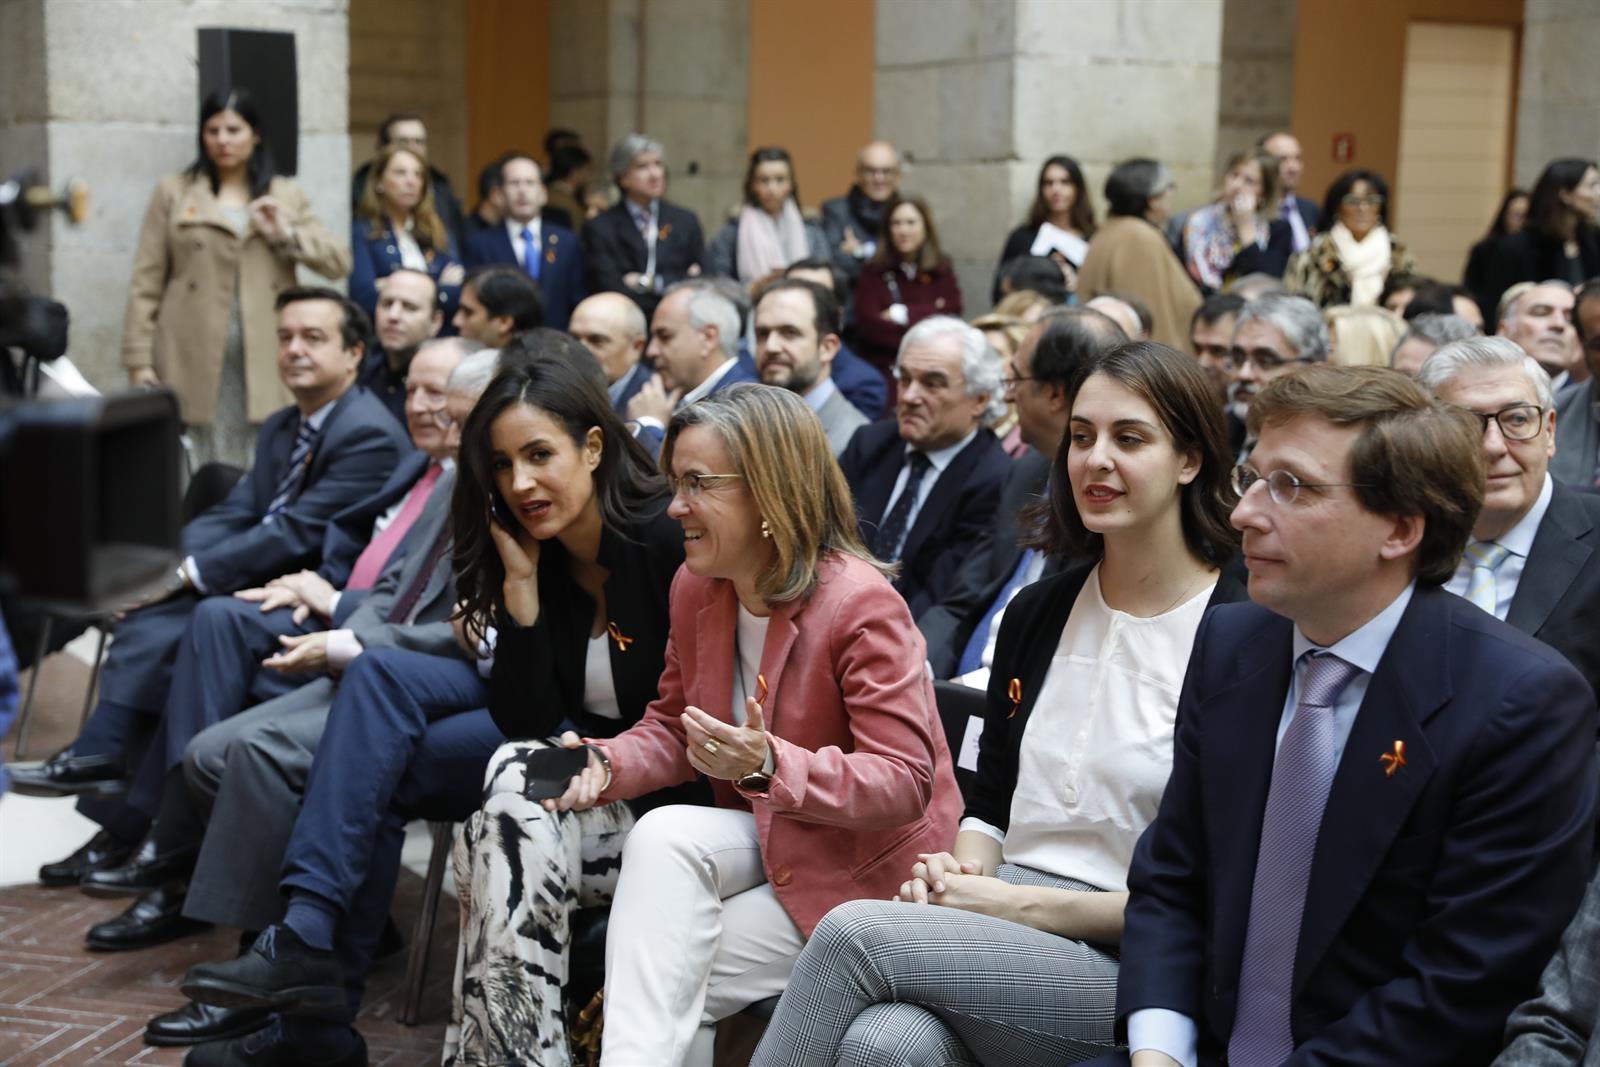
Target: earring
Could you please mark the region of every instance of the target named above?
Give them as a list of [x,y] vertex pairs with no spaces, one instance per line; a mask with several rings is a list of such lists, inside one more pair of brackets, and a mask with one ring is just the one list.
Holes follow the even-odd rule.
[[763,519],[760,528],[760,533],[763,539],[769,539],[771,536],[771,531],[767,520]]

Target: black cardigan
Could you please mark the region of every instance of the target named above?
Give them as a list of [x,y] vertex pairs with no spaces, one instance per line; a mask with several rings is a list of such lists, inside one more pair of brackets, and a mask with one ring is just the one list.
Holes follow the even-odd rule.
[[621,719],[594,716],[583,709],[586,655],[595,612],[594,600],[573,579],[569,554],[555,538],[541,543],[537,571],[541,613],[533,625],[525,628],[500,612],[494,662],[489,685],[489,712],[506,738],[544,738],[553,735],[564,720],[572,720],[586,736],[613,736],[637,722],[655,696],[664,664],[669,624],[669,596],[672,581],[684,558],[682,526],[666,516],[664,496],[659,514],[623,532],[603,527],[598,562],[610,572],[604,584],[608,625],[615,628],[608,645]]
[[[1506,289],[1522,281],[1539,282],[1563,276],[1565,257],[1561,242],[1530,227],[1515,234],[1505,235],[1496,241],[1481,268],[1481,287],[1473,293],[1485,318],[1486,329],[1492,333],[1498,325],[1498,303]],[[1575,234],[1584,279],[1600,275],[1600,229],[1585,225]]]
[[[984,728],[979,743],[977,774],[965,813],[1003,831],[1008,829],[1012,796],[1016,787],[1021,742],[1034,704],[1050,666],[1072,608],[1097,560],[1079,561],[1056,576],[1040,580],[1019,592],[1004,611],[988,688]],[[1249,599],[1237,557],[1221,570],[1207,608]],[[1020,681],[1021,699],[1014,712],[1008,688],[1013,677]]]

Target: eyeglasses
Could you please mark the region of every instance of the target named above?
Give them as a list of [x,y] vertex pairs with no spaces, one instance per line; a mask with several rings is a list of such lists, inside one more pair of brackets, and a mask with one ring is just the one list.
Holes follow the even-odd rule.
[[1239,366],[1247,362],[1258,372],[1270,372],[1291,363],[1307,363],[1311,361],[1303,357],[1284,357],[1268,349],[1254,349],[1247,351],[1242,348],[1236,347],[1231,350],[1230,357],[1233,366]]
[[734,473],[716,474],[706,474],[693,472],[679,477],[667,475],[667,483],[674,496],[681,495],[689,499],[698,499],[705,490],[716,488],[725,481],[736,479],[742,479],[742,475]]
[[1384,195],[1370,194],[1366,196],[1360,196],[1353,194],[1347,194],[1341,198],[1340,202],[1342,206],[1357,208],[1358,207],[1381,207],[1386,203]]
[[1491,421],[1497,424],[1502,437],[1509,441],[1524,441],[1536,438],[1543,430],[1545,409],[1535,404],[1524,403],[1510,406],[1489,414],[1468,410],[1482,422],[1482,432],[1486,434]]
[[1366,488],[1365,483],[1306,483],[1290,472],[1280,469],[1271,472],[1264,476],[1249,466],[1241,464],[1233,468],[1231,480],[1234,489],[1242,499],[1258,481],[1265,481],[1271,500],[1281,506],[1287,506],[1294,503],[1302,489],[1321,489],[1343,487]]
[[858,171],[861,176],[869,178],[888,178],[896,176],[901,172],[899,167],[876,168],[864,166],[859,166]]
[[1002,388],[1009,390],[1014,390],[1021,382],[1035,381],[1039,380],[1037,377],[1029,375],[1014,375],[1016,376],[1006,377],[1001,379]]

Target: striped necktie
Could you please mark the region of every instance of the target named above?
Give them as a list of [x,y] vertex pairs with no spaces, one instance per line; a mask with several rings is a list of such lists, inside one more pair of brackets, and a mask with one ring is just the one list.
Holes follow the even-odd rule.
[[1509,555],[1509,550],[1495,542],[1471,541],[1464,551],[1464,557],[1471,563],[1472,569],[1465,598],[1488,613],[1497,614],[1498,596],[1496,573]]
[[303,485],[312,457],[312,449],[316,436],[316,431],[302,415],[288,464],[280,477],[267,513],[268,518],[284,510],[298,494]]

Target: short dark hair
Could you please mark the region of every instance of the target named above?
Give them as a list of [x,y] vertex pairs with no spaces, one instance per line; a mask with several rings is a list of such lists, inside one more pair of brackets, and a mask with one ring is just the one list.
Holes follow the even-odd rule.
[[357,347],[368,348],[372,330],[370,319],[363,309],[344,294],[325,286],[299,286],[280,291],[275,300],[275,310],[281,311],[292,303],[319,300],[331,302],[340,308],[342,315],[340,324],[341,346],[345,349]]
[[1396,293],[1408,289],[1413,290],[1413,299],[1417,289],[1424,285],[1433,283],[1434,279],[1416,273],[1392,272],[1386,278],[1377,301],[1378,306],[1385,308],[1390,297]]
[[463,283],[463,288],[470,286],[478,300],[490,317],[511,316],[513,333],[533,329],[543,325],[542,302],[536,285],[528,275],[518,268],[502,264],[477,267],[467,275]]
[[1416,580],[1423,585],[1440,586],[1454,575],[1483,502],[1486,486],[1481,427],[1475,414],[1439,401],[1411,379],[1387,367],[1319,364],[1307,365],[1264,386],[1251,402],[1247,418],[1249,433],[1257,437],[1264,425],[1280,425],[1305,415],[1342,427],[1360,427],[1349,453],[1351,489],[1365,510],[1383,516],[1421,516],[1425,527],[1417,552]]
[[510,150],[503,154],[498,161],[501,174],[501,185],[504,181],[504,167],[511,162],[519,160],[525,160],[533,164],[538,168],[542,181],[544,173],[544,167],[542,163],[529,153],[519,150]]
[[1158,160],[1147,158],[1135,158],[1117,165],[1108,176],[1104,188],[1110,215],[1143,217],[1148,209],[1149,201],[1173,185],[1170,171]]
[[1066,386],[1071,391],[1078,379],[1099,357],[1127,343],[1126,335],[1115,321],[1096,309],[1075,306],[1055,309],[1040,318],[1038,325],[1043,328],[1034,349],[1030,365],[1031,376],[1035,381]]
[[396,112],[388,114],[378,128],[377,135],[377,143],[380,148],[389,145],[392,140],[392,127],[399,122],[414,121],[422,123],[426,129],[426,122],[420,114],[413,112]]
[[1190,326],[1191,332],[1197,324],[1211,325],[1228,316],[1237,316],[1247,302],[1236,293],[1225,292],[1211,295],[1205,299],[1192,315]]
[[548,180],[564,180],[573,173],[593,163],[592,156],[581,144],[561,144],[549,153],[549,167]]
[[1454,299],[1458,297],[1471,299],[1470,295],[1460,286],[1430,279],[1419,279],[1419,283],[1415,286],[1413,295],[1403,312],[1403,319],[1410,321],[1422,314],[1434,314],[1451,315],[1455,314]]
[[1560,222],[1569,210],[1559,194],[1575,189],[1589,169],[1597,167],[1595,160],[1573,157],[1565,157],[1551,161],[1540,174],[1531,192],[1528,216],[1528,226],[1539,231],[1548,237],[1559,237],[1563,235]]
[[1001,273],[1001,290],[1009,293],[1030,291],[1038,293],[1054,305],[1065,303],[1068,295],[1061,269],[1054,259],[1044,256],[1024,255],[1015,257],[1003,265]]
[[1383,177],[1372,171],[1357,167],[1341,174],[1328,186],[1322,207],[1322,218],[1326,227],[1331,227],[1338,217],[1338,210],[1344,197],[1350,193],[1357,182],[1364,181],[1373,186],[1374,190],[1382,199],[1379,209],[1379,222],[1386,227],[1388,223],[1389,197],[1389,187]]
[[[1233,458],[1222,408],[1217,404],[1215,389],[1193,357],[1157,342],[1138,341],[1121,344],[1091,361],[1074,383],[1069,398],[1069,410],[1087,379],[1103,373],[1151,405],[1178,452],[1199,454],[1200,470],[1192,481],[1179,488],[1181,521],[1186,545],[1194,556],[1214,566],[1222,566],[1236,554],[1240,536],[1228,520],[1237,500],[1231,481]],[[1053,462],[1047,524],[1025,539],[1029,545],[1060,557],[1099,557],[1104,554],[1104,537],[1085,528],[1068,480],[1067,465],[1073,434],[1065,434]]]
[[[251,93],[243,89],[216,90],[206,96],[201,105],[197,137],[198,150],[196,159],[186,172],[193,177],[206,175],[214,195],[219,189],[220,175],[205,149],[204,125],[212,118],[223,111],[232,110],[258,135],[263,134],[259,112]],[[275,163],[267,140],[263,137],[254,148],[246,166],[246,178],[252,197],[264,195],[277,172]]]
[[608,388],[609,382],[600,363],[590,350],[570,334],[548,327],[540,326],[513,334],[500,351],[498,369],[502,371],[535,359],[559,359],[568,363],[586,378],[603,390]]
[[847,289],[846,274],[829,260],[819,257],[810,257],[790,263],[784,270],[785,278],[800,270],[814,271],[827,269],[832,280],[832,291],[837,303],[845,304]]
[[842,329],[840,306],[828,289],[810,280],[797,278],[783,277],[772,282],[763,290],[756,306],[770,294],[783,291],[798,291],[806,293],[811,299],[814,307],[813,321],[818,339],[830,334],[839,335]]
[[570,145],[581,146],[582,137],[579,133],[569,128],[561,127],[553,127],[548,130],[543,140],[542,145],[547,158],[553,159],[559,149]]

